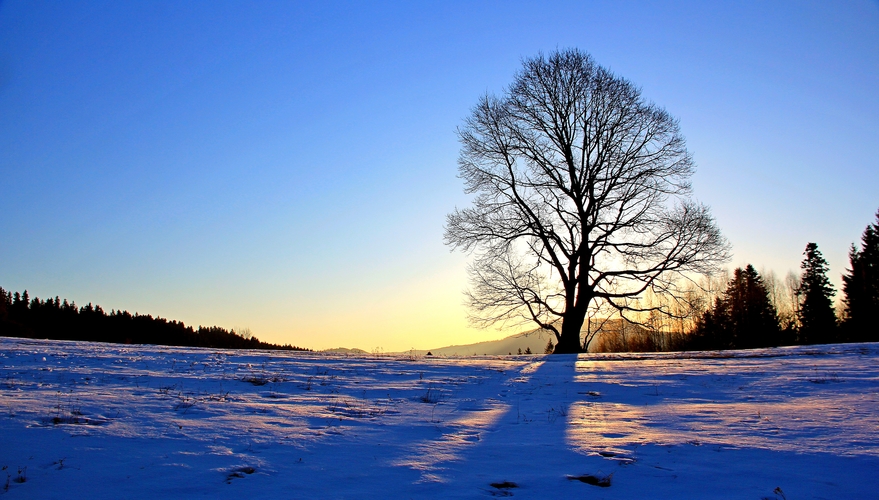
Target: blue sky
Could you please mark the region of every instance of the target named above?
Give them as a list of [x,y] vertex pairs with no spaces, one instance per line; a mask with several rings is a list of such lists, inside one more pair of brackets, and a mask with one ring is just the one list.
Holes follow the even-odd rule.
[[320,348],[340,346],[397,350],[481,341],[509,333],[468,329],[463,302],[466,256],[450,253],[442,243],[442,226],[446,213],[469,202],[456,175],[456,129],[482,94],[502,92],[526,56],[575,46],[641,87],[645,96],[678,117],[698,167],[693,181],[696,197],[710,206],[734,250],[730,268],[748,263],[783,274],[798,268],[806,242],[815,241],[830,263],[832,281],[838,285],[850,247],[879,208],[879,4],[875,2],[252,2],[5,2],[0,12],[0,286],[178,319],[194,324],[250,327],[261,339]]

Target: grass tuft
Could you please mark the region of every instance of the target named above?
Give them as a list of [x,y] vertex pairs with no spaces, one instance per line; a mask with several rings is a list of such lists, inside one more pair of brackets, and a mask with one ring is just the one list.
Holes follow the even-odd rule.
[[418,396],[418,400],[425,403],[435,404],[440,401],[440,393],[436,390],[429,386],[424,394],[419,397]]

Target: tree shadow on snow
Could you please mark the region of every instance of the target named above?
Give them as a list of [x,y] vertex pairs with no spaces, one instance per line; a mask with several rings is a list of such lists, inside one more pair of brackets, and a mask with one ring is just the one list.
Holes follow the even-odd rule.
[[468,420],[467,413],[480,414],[471,418],[482,421],[463,426],[448,425],[448,432],[439,439],[422,447],[425,458],[421,481],[418,487],[422,494],[435,487],[446,497],[471,497],[476,493],[492,496],[533,496],[543,491],[554,495],[586,493],[584,489],[610,486],[621,457],[609,451],[603,456],[572,443],[569,417],[572,404],[589,398],[589,390],[584,384],[576,382],[577,355],[551,355],[536,360],[511,374],[492,405],[459,409],[463,420]]

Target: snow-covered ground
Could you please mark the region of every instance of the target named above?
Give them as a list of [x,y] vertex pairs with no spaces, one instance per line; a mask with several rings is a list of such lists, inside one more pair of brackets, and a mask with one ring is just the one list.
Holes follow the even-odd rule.
[[[858,344],[690,354],[482,357],[451,359],[365,357],[99,344],[0,338],[0,498],[81,498],[475,498],[497,496],[528,498],[657,498],[834,499],[879,498],[879,344]],[[609,478],[610,487],[588,484]]]

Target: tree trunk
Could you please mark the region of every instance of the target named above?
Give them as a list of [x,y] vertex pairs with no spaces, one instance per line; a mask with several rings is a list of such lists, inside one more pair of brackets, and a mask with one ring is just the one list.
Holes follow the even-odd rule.
[[580,344],[580,334],[585,317],[586,310],[580,311],[574,307],[573,309],[566,311],[563,317],[562,329],[561,334],[553,354],[563,354],[578,353],[582,351],[582,347]]

